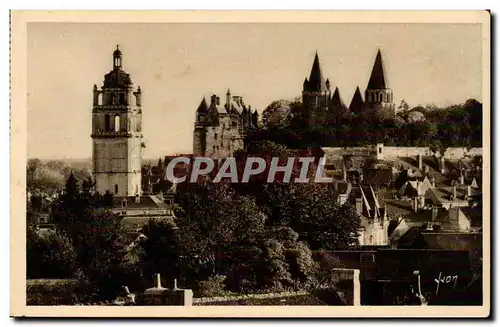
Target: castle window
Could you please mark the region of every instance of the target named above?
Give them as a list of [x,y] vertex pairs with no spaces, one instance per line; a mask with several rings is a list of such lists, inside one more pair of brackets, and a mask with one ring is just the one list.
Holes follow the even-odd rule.
[[377,101],[382,102],[383,102],[383,97],[384,99],[383,94],[384,93],[379,93],[379,100]]
[[118,186],[119,185],[115,184],[115,194],[118,194]]
[[117,115],[114,117],[115,131],[115,132],[119,132],[120,130],[120,119],[119,115]]

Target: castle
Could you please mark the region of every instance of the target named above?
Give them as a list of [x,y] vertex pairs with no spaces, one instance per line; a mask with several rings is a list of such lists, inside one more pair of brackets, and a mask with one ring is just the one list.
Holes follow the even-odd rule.
[[215,158],[225,158],[233,155],[234,151],[244,148],[244,140],[249,130],[257,127],[259,116],[257,110],[252,111],[251,106],[244,103],[242,96],[231,95],[229,88],[226,93],[225,103],[221,106],[220,99],[216,94],[211,96],[209,105],[204,97],[196,110],[196,116],[193,135],[193,154],[196,156],[203,156]]
[[303,85],[302,100],[307,120],[311,125],[327,116],[333,118],[339,115],[348,114],[375,114],[384,117],[395,117],[395,105],[392,90],[388,87],[382,57],[381,51],[378,50],[369,81],[364,94],[365,98],[364,100],[358,85],[350,103],[347,107],[342,100],[338,87],[336,87],[333,93],[331,91],[331,83],[328,77],[325,81],[322,71],[319,60],[318,54],[316,53],[310,75],[309,79],[305,78]]

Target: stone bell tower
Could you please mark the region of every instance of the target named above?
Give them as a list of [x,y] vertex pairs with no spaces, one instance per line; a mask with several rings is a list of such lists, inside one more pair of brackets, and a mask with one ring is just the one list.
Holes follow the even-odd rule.
[[117,46],[113,54],[113,69],[104,76],[104,82],[100,90],[95,84],[93,91],[92,128],[93,154],[93,175],[96,185],[96,190],[103,195],[107,190],[115,196],[135,196],[141,194],[141,167],[143,142],[142,125],[141,90],[139,86],[135,91],[130,76],[122,68],[122,53]]

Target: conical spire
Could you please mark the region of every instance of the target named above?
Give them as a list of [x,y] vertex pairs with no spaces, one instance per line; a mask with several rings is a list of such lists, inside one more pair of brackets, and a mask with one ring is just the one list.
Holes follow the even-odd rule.
[[386,89],[386,83],[384,70],[381,52],[379,48],[375,61],[370,78],[369,80],[367,89]]
[[361,111],[363,107],[364,103],[359,87],[358,85],[354,94],[350,104],[349,106],[349,110],[352,112],[356,113]]
[[337,107],[341,108],[345,107],[345,105],[342,100],[340,96],[340,93],[338,87],[336,87],[333,95],[332,98],[331,102],[333,107]]
[[208,108],[208,106],[205,98],[204,96],[198,107],[197,112],[203,112],[201,113],[207,112]]
[[326,86],[324,78],[321,70],[318,53],[316,52],[315,58],[313,64],[310,75],[309,79],[309,83],[310,91],[322,92],[326,91]]

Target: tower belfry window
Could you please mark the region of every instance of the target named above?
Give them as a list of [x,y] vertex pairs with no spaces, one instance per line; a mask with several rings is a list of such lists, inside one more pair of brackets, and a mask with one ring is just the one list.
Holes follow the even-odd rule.
[[120,130],[120,116],[118,115],[116,115],[114,119],[115,127],[115,132],[119,132]]
[[106,132],[111,130],[110,125],[110,117],[107,113],[105,116],[105,124],[104,129]]

